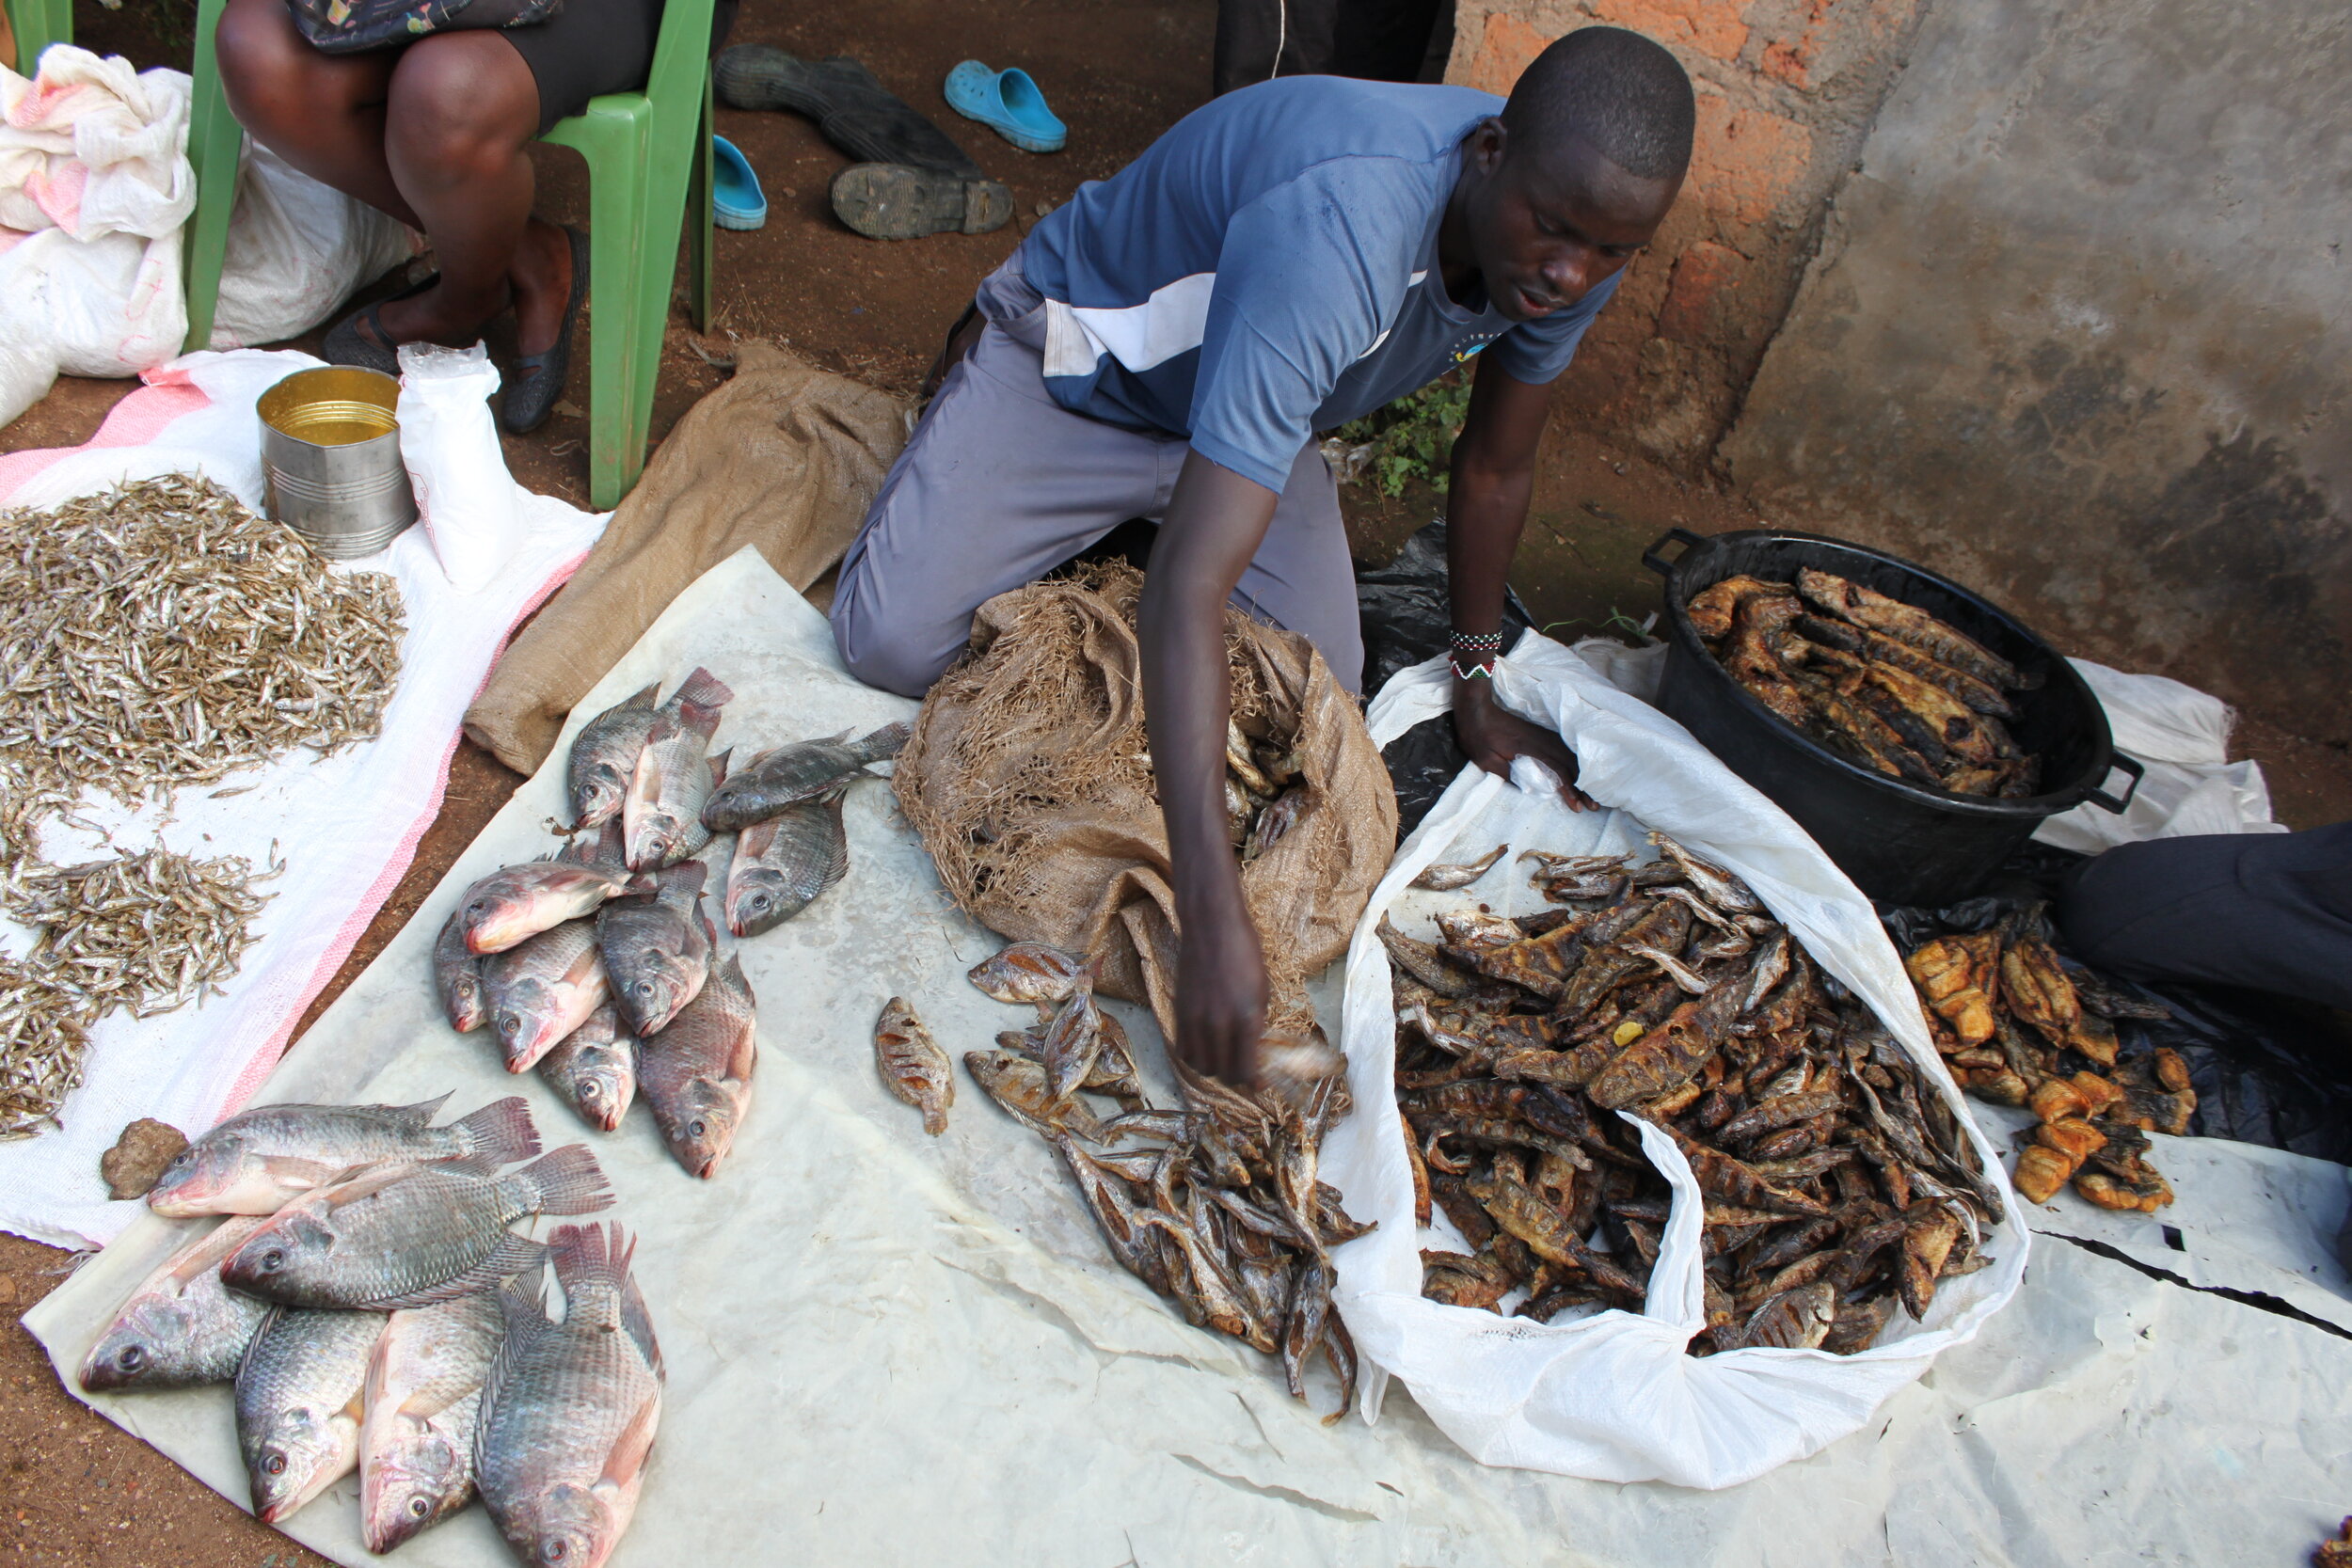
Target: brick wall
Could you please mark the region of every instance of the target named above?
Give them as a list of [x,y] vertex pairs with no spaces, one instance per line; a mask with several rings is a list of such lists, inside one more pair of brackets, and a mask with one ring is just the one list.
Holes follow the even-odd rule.
[[1686,473],[1704,469],[1739,410],[1746,387],[1792,297],[1838,173],[1851,164],[1896,72],[1919,0],[1457,0],[1455,40],[1446,79],[1502,94],[1549,41],[1579,27],[1601,23],[1638,30],[1672,49],[1692,75],[1698,101],[1692,176],[1653,246],[1632,263],[1618,294],[1588,337],[1555,406],[1565,418],[1634,443]]

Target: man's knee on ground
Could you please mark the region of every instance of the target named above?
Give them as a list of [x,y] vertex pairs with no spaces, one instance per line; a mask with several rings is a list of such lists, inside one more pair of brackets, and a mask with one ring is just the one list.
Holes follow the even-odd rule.
[[837,599],[830,621],[836,647],[850,672],[866,685],[901,695],[921,698],[937,679],[945,665],[909,647],[904,640],[892,637],[851,605]]

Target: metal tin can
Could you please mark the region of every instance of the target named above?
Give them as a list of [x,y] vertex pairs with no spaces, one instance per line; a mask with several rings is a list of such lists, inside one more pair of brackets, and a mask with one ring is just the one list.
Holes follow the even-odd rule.
[[401,453],[395,410],[399,383],[391,377],[368,369],[338,366],[299,372],[276,384],[259,399],[266,512],[325,556],[342,561],[374,554],[417,519],[418,512]]

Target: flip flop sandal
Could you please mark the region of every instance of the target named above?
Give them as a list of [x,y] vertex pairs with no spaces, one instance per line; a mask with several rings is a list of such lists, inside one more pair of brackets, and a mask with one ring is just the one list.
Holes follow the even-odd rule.
[[1041,89],[1026,72],[1017,68],[993,71],[978,60],[966,60],[954,67],[946,79],[943,92],[951,108],[965,118],[989,126],[1017,148],[1035,153],[1048,153],[1061,150],[1067,141],[1066,124],[1052,113]]
[[854,231],[876,239],[910,239],[945,231],[977,234],[992,231],[1009,221],[1013,204],[1009,188],[993,181],[964,179],[950,173],[899,165],[866,163],[847,167],[834,178],[831,187],[831,202],[837,216]]
[[720,227],[734,230],[755,230],[764,227],[770,207],[750,163],[743,153],[725,137],[713,136],[713,221]]
[[714,89],[721,102],[737,108],[789,110],[814,119],[828,141],[858,162],[901,165],[941,171],[975,182],[986,178],[979,166],[936,124],[890,92],[857,61],[842,55],[819,62],[806,62],[771,46],[747,44],[723,50],[714,66]]
[[[437,272],[349,314],[329,329],[323,341],[322,356],[330,364],[370,369],[396,378],[400,373],[396,350],[379,318],[382,306],[421,293],[440,281]],[[373,338],[359,330],[364,325]]]
[[518,356],[507,380],[500,410],[501,424],[512,435],[528,435],[545,423],[564,389],[568,373],[571,344],[577,318],[586,293],[590,266],[588,237],[579,229],[566,226],[572,261],[571,286],[555,344],[540,354]]

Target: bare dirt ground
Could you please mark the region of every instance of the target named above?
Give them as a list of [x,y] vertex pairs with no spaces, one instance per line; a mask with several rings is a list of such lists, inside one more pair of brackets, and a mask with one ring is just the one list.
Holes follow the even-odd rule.
[[[766,230],[717,236],[718,309],[708,340],[675,317],[655,406],[654,440],[723,377],[695,348],[723,358],[734,338],[772,337],[822,364],[910,395],[976,280],[1007,253],[1042,205],[1066,199],[1079,181],[1108,176],[1206,95],[1214,0],[871,0],[856,8],[747,8],[735,40],[774,43],[803,55],[852,53],[910,102],[935,118],[1017,196],[1015,225],[990,236],[946,235],[895,245],[864,240],[838,226],[826,207],[827,182],[846,162],[802,119],[721,109],[720,128],[759,169],[772,207]],[[55,1286],[69,1255],[0,1235],[0,1555],[11,1562],[92,1568],[305,1568],[324,1560],[292,1544],[70,1398],[14,1319]],[[1564,637],[1637,626],[1660,606],[1656,579],[1638,566],[1640,551],[1672,525],[1711,533],[1760,522],[1738,497],[1682,478],[1581,429],[1565,409],[1556,415],[1514,581],[1540,622]],[[443,811],[405,877],[310,1017],[314,1017],[375,957],[520,780],[467,743],[455,755]],[[949,67],[968,55],[1009,64],[1017,55],[1074,130],[1066,153],[1032,158],[946,111],[937,88]],[[2249,721],[2240,742],[2269,772],[2280,819],[2301,827],[2352,817],[2352,765],[2342,752]],[[118,12],[80,0],[75,20],[81,41],[144,65],[185,64],[187,8],[178,0],[140,0]],[[506,439],[507,460],[526,485],[585,504],[585,353],[555,420],[532,437]],[[0,451],[83,442],[134,384],[68,379],[0,436]],[[1345,494],[1358,557],[1379,562],[1441,509],[1442,497],[1418,483],[1392,500],[1358,487]],[[585,176],[568,153],[541,149],[542,211],[575,223],[585,217]]]

